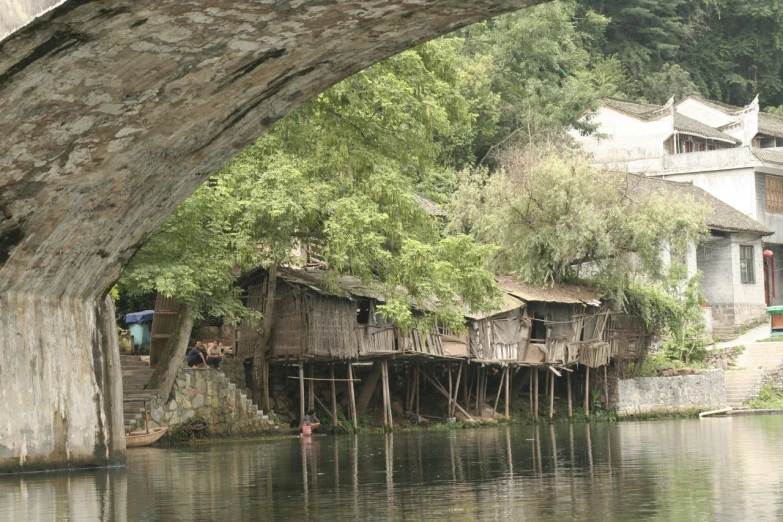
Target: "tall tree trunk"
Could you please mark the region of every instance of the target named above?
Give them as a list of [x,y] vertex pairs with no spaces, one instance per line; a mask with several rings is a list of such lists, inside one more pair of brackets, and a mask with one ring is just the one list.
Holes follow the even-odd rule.
[[254,348],[252,373],[253,377],[253,399],[256,404],[262,404],[263,399],[263,410],[269,410],[268,397],[268,374],[265,380],[266,355],[271,339],[275,321],[274,313],[276,298],[277,274],[277,265],[273,264],[268,269],[267,291],[266,292],[260,336]]
[[169,338],[152,375],[148,389],[159,389],[159,397],[167,401],[183,361],[193,327],[193,309],[191,305],[183,304],[179,310],[175,330]]

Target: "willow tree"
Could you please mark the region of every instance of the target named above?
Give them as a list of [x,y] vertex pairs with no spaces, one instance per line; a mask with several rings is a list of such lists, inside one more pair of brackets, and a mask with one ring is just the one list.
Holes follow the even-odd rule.
[[676,260],[678,256],[663,256],[664,251],[683,254],[705,234],[708,208],[677,192],[658,190],[643,177],[595,168],[586,154],[558,143],[508,150],[502,158],[500,169],[493,173],[480,169],[466,172],[461,186],[453,199],[451,230],[472,233],[479,241],[498,245],[499,249],[492,262],[493,268],[503,273],[514,272],[522,279],[535,284],[544,285],[590,278],[607,294],[621,299],[633,281],[664,281],[668,275],[669,257]]

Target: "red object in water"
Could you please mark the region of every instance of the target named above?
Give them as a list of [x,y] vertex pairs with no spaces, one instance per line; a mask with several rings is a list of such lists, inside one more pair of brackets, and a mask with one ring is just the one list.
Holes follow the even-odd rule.
[[301,426],[302,431],[302,435],[308,436],[311,435],[312,431],[312,426],[308,424],[305,424]]

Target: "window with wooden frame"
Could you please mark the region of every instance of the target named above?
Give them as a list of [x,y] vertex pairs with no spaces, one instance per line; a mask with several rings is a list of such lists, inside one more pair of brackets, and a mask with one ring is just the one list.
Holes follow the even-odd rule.
[[765,180],[766,190],[766,211],[770,213],[783,213],[783,177],[767,175]]
[[754,263],[754,247],[750,246],[740,245],[740,267],[741,283],[751,284],[755,284]]

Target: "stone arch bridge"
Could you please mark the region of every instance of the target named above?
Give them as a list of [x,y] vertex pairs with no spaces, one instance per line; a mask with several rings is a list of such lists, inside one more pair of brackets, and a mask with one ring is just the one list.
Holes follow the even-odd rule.
[[359,70],[400,51],[470,23],[529,5],[540,0],[0,0],[0,471],[106,464],[124,459],[121,382],[113,304],[106,294],[126,263],[167,215],[208,177],[277,120],[310,97]]

